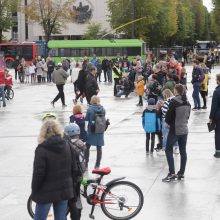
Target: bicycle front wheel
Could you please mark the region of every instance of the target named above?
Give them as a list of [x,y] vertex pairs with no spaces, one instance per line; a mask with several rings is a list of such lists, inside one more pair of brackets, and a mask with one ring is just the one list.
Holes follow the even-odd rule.
[[102,210],[106,216],[110,218],[110,219],[119,220],[128,220],[134,218],[141,210],[143,206],[144,200],[143,194],[141,190],[138,186],[131,182],[125,181],[122,181],[114,183],[108,187],[102,195],[101,200],[102,204],[101,205]]
[[14,97],[14,91],[11,89],[10,88],[8,98],[11,99],[15,98]]

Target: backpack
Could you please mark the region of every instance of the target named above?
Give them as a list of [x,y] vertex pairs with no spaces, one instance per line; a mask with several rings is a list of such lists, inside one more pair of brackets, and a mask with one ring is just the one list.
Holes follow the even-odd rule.
[[78,139],[74,142],[71,141],[69,137],[67,137],[67,140],[70,147],[72,159],[72,163],[73,173],[74,177],[82,177],[86,170],[86,161],[85,157],[84,152],[85,145],[84,144],[81,140]]
[[105,117],[105,114],[103,113],[96,113],[94,116],[94,121],[92,123],[91,127],[91,131],[96,134],[100,134],[105,132],[106,131],[107,121]]
[[155,133],[161,130],[161,124],[160,120],[157,116],[156,112],[154,111],[150,112],[148,111],[144,113],[143,121],[144,123],[143,122],[143,127],[146,133]]

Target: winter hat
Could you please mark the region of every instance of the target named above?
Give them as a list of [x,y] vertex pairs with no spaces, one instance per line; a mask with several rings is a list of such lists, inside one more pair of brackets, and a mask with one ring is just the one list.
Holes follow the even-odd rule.
[[148,101],[148,105],[155,105],[156,103],[154,98],[150,98]]

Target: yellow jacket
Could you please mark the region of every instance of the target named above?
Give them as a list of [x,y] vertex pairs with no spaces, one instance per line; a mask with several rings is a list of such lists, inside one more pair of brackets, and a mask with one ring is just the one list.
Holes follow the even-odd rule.
[[142,81],[138,81],[135,86],[136,86],[136,91],[137,95],[142,96],[143,96],[145,91],[145,86],[144,88],[145,84],[144,80],[140,80]]
[[200,92],[201,91],[207,92],[208,90],[208,82],[211,77],[210,77],[208,73],[205,74],[205,79],[204,80],[201,84]]

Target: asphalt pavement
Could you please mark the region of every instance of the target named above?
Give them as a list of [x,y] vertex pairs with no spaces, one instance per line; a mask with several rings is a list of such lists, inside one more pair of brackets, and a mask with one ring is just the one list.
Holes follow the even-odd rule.
[[[103,148],[103,154],[102,167],[111,167],[112,173],[105,178],[103,182],[107,182],[114,178],[124,176],[129,180],[137,184],[143,190],[145,202],[141,213],[133,220],[218,220],[220,215],[220,159],[213,158],[214,150],[214,133],[208,133],[206,124],[208,120],[211,100],[211,96],[215,87],[215,74],[220,72],[220,67],[216,67],[212,73],[212,78],[210,82],[209,94],[208,109],[197,112],[192,112],[189,124],[190,130],[187,147],[188,155],[188,159],[184,182],[164,183],[160,180],[167,175],[168,171],[166,157],[161,154],[156,153],[146,156],[145,151],[145,134],[141,125],[141,117],[144,107],[136,107],[139,98],[134,94],[131,94],[128,99],[113,98],[113,88],[111,84],[100,83],[100,91],[101,103],[105,108],[111,125],[105,135],[105,141],[106,145]],[[66,100],[68,105],[64,110],[61,105],[61,102],[57,102],[54,109],[50,103],[57,93],[55,85],[51,84],[32,85],[15,83],[14,89],[15,93],[14,99],[8,102],[6,108],[0,108],[0,220],[27,220],[31,219],[28,215],[26,207],[26,203],[31,190],[31,183],[34,152],[37,145],[37,138],[41,124],[41,116],[43,112],[55,112],[62,125],[68,124],[73,105],[72,101],[74,92],[73,85],[69,82],[65,87]],[[95,163],[96,152],[94,147],[91,153],[91,159],[87,176],[92,177],[91,171]],[[82,220],[89,220],[88,215],[90,211],[90,206],[83,200],[84,207]],[[97,207],[95,214],[97,220],[107,220],[108,218],[103,215],[101,209]],[[192,86],[188,82],[188,96],[192,105]],[[179,163],[179,155],[175,155],[176,167],[178,171]],[[192,67],[188,65],[187,69],[189,80],[191,75]],[[87,107],[85,102],[83,106],[85,112]]]

